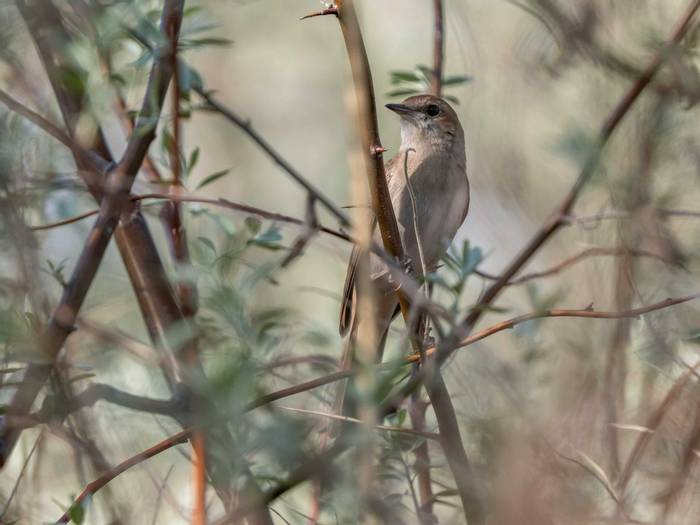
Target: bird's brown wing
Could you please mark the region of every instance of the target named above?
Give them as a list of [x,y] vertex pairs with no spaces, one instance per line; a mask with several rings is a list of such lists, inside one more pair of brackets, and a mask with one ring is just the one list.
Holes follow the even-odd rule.
[[[356,245],[352,250],[348,265],[345,282],[343,290],[340,310],[339,329],[342,338],[347,334],[351,327],[355,312],[355,281],[359,259],[359,251]],[[385,170],[387,181],[388,183],[393,173],[393,168],[397,158],[398,157],[394,157],[386,163]],[[377,221],[374,217],[372,225],[373,234],[377,226]]]
[[359,257],[359,249],[355,245],[352,250],[348,265],[344,287],[343,291],[340,311],[339,330],[341,337],[344,337],[350,329],[354,315],[355,305],[354,295],[355,281]]

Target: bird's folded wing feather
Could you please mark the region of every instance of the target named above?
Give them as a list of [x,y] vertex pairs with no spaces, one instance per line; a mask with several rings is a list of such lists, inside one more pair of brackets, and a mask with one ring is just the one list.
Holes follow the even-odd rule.
[[[345,336],[350,329],[355,313],[355,288],[356,276],[360,252],[357,246],[353,246],[348,265],[345,282],[342,295],[340,312],[339,331],[341,336]],[[385,170],[387,181],[389,184],[394,170],[393,170],[397,157],[394,157],[386,163]],[[377,226],[377,221],[375,216],[372,220],[372,231],[373,237]]]

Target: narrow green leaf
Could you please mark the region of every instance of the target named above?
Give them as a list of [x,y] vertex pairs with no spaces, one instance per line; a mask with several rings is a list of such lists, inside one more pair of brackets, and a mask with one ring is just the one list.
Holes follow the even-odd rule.
[[419,93],[419,91],[415,89],[405,88],[401,88],[403,89],[398,89],[388,92],[387,95],[389,97],[393,97],[413,95]]
[[452,76],[445,79],[442,81],[443,86],[454,86],[473,81],[472,77],[465,75],[461,76]]
[[198,190],[206,186],[223,177],[229,173],[230,169],[226,169],[212,174],[206,177],[200,182],[196,188]]
[[186,165],[186,170],[188,175],[191,174],[198,161],[200,153],[199,147],[196,147],[191,153]]
[[410,71],[394,71],[390,73],[391,75],[391,84],[398,84],[404,82],[415,82],[423,80],[414,72]]

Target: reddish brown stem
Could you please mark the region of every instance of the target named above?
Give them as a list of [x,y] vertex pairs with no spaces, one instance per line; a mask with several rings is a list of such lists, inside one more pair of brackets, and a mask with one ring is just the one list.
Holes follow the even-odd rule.
[[436,96],[441,96],[442,92],[444,52],[444,5],[443,0],[433,0],[434,10],[433,55],[433,66],[430,93]]

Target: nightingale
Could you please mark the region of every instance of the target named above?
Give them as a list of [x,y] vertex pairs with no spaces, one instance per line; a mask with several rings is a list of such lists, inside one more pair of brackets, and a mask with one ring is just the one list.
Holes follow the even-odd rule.
[[[424,265],[429,272],[435,269],[465,218],[469,207],[469,185],[466,172],[465,139],[463,129],[453,108],[444,99],[431,95],[418,95],[407,98],[400,104],[386,104],[387,108],[400,117],[401,142],[399,151],[386,165],[387,182],[404,250],[410,261],[414,276],[421,279]],[[371,318],[363,318],[357,307],[356,273],[359,260],[359,251],[355,246],[350,257],[341,303],[339,328],[341,336],[350,333],[341,361],[341,369],[351,368],[356,340],[363,341],[362,330],[373,330],[379,344],[376,357],[380,362],[391,322],[399,310],[396,286],[390,279],[388,268],[375,254],[370,255],[369,271],[376,304],[376,315]],[[344,387],[336,395],[336,411],[341,409]],[[373,240],[382,245],[375,219],[374,224]],[[415,200],[415,207],[412,201],[411,189]],[[418,232],[418,241],[416,237],[416,224]]]

